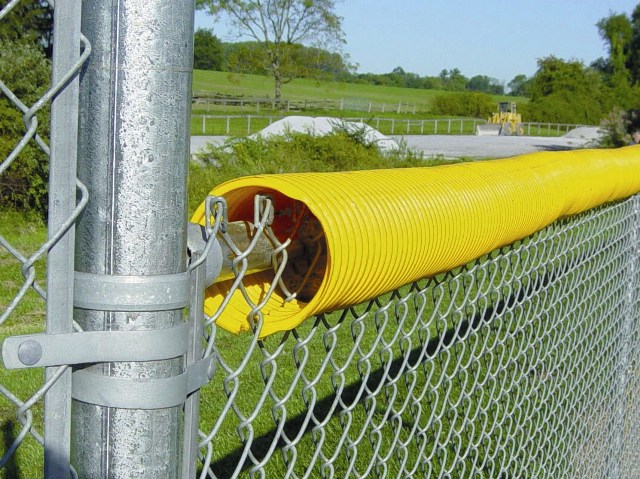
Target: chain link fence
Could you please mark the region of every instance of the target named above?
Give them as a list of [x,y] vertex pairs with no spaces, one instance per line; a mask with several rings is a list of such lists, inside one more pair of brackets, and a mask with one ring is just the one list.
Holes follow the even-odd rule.
[[211,381],[201,392],[200,477],[529,477],[544,478],[637,477],[640,472],[640,453],[637,440],[640,426],[640,378],[639,267],[640,196],[556,222],[532,236],[458,269],[407,286],[365,304],[318,316],[292,331],[260,340],[261,319],[259,313],[251,334],[238,337],[216,327],[215,318],[205,317],[206,354],[212,354],[215,371]]
[[[14,244],[5,237],[0,235],[2,270],[9,275],[18,267],[23,280],[2,282],[6,289],[3,299],[14,293],[8,304],[3,305],[0,323],[9,333],[45,330],[51,334],[72,328],[70,306],[67,300],[72,292],[65,280],[73,277],[73,267],[69,260],[73,255],[73,226],[88,201],[87,189],[75,176],[75,157],[76,131],[74,127],[77,114],[77,78],[91,48],[79,32],[79,11],[69,2],[60,2],[57,10],[59,22],[64,20],[64,27],[57,26],[53,39],[57,44],[53,54],[52,82],[49,88],[34,104],[25,104],[3,80],[0,71],[0,90],[12,108],[20,112],[24,125],[24,134],[0,163],[0,180],[11,168],[19,170],[30,155],[25,153],[30,148],[40,149],[49,159],[48,173],[50,185],[47,238],[35,249],[22,250],[16,243],[22,243],[19,237],[13,237]],[[52,406],[61,395],[67,395],[71,369],[66,365],[47,368],[44,379],[31,373],[5,375],[0,388],[2,399],[4,448],[0,465],[10,475],[18,475],[13,455],[22,444],[33,439],[38,443],[48,445],[44,451],[33,453],[33,443],[23,445],[30,453],[26,462],[41,464],[43,455],[47,477],[59,476],[60,471],[69,471],[68,459],[64,458],[69,438],[64,432],[68,427],[58,414],[63,413],[65,405],[44,408],[41,401],[47,395]],[[4,3],[0,12],[0,23],[20,14],[18,22],[31,14],[42,15],[47,7],[56,8],[53,0],[47,3],[12,0]],[[26,365],[41,353],[33,343],[23,345],[18,354]],[[51,125],[50,140],[40,134],[48,131],[49,114],[40,114],[50,106],[51,117],[59,119]],[[38,298],[46,300],[46,326],[38,319],[43,316]],[[47,287],[43,287],[44,261],[48,264]],[[26,397],[12,391],[19,385],[21,392],[30,391]],[[13,409],[16,421],[6,416]],[[16,84],[17,90],[24,90],[26,85]],[[1,55],[9,56],[13,52],[4,50]],[[19,383],[29,382],[27,387]]]
[[[184,433],[176,457],[160,456],[139,448],[153,443],[153,430],[123,429],[128,438],[96,444],[70,439],[90,416],[71,414],[71,366],[82,360],[48,367],[45,380],[33,369],[4,372],[0,386],[4,442],[0,464],[7,474],[20,477],[15,455],[39,469],[44,455],[45,477],[75,477],[74,465],[94,456],[126,455],[129,447],[158,461],[172,463],[165,477],[338,477],[635,478],[640,476],[640,305],[640,195],[556,222],[537,233],[457,269],[413,283],[362,304],[313,317],[295,329],[262,338],[262,305],[276,288],[293,297],[282,279],[290,245],[279,241],[270,228],[275,206],[269,197],[258,196],[247,242],[240,242],[230,231],[223,199],[211,197],[207,200],[206,224],[190,233],[188,346],[155,359],[178,357],[184,362],[188,395],[173,431],[184,423]],[[2,268],[19,268],[22,279],[15,288],[4,281],[0,331],[7,345],[17,333],[61,333],[60,316],[78,333],[83,329],[70,319],[73,261],[73,227],[88,201],[88,191],[77,179],[69,160],[58,162],[60,144],[75,145],[77,131],[72,124],[57,130],[55,123],[78,115],[73,100],[53,109],[52,148],[38,134],[38,109],[65,90],[76,96],[74,80],[91,52],[88,42],[70,28],[58,43],[69,42],[78,58],[54,62],[54,86],[33,106],[24,105],[2,81],[0,90],[24,116],[26,134],[0,166],[0,176],[12,163],[20,162],[22,149],[33,142],[51,157],[52,181],[49,233],[35,251],[22,251],[14,237],[0,236]],[[230,263],[231,293],[238,290],[250,302],[250,333],[232,335],[216,324],[228,305],[226,300],[213,315],[203,314],[204,290],[212,279],[206,263],[211,251],[221,246]],[[148,415],[144,406],[156,397],[120,397],[120,408],[101,398],[81,406],[131,422],[122,411],[137,410],[135,421],[172,418],[176,403],[161,397]],[[273,268],[273,281],[261,303],[253,303],[243,288],[251,278],[251,256],[264,244],[272,245],[261,268]],[[15,363],[38,365],[38,344],[17,338]],[[133,470],[106,470],[105,477],[149,477],[153,468],[142,462]],[[24,321],[43,304],[36,297],[46,299],[47,326],[40,319]],[[13,0],[0,10],[0,22],[21,2]],[[49,409],[42,407],[42,398],[61,386],[61,394],[48,397]],[[73,392],[77,403],[91,399],[90,392]],[[61,18],[79,20],[79,10],[71,8]],[[177,338],[181,325],[164,328]],[[106,384],[120,384],[105,376],[99,376]],[[157,444],[175,440],[159,435]],[[59,171],[73,172],[60,181]],[[3,350],[5,367],[12,358]],[[74,381],[88,378],[76,373]],[[23,398],[16,390],[30,392]]]

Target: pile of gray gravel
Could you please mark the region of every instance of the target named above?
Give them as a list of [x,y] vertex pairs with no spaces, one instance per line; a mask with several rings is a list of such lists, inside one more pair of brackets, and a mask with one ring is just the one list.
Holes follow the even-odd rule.
[[564,138],[579,139],[596,142],[600,140],[600,139],[604,133],[601,128],[593,126],[585,126],[581,127],[578,127],[570,131],[563,136]]
[[400,147],[396,141],[382,134],[375,129],[363,123],[346,121],[337,118],[327,117],[289,116],[273,123],[259,132],[250,136],[266,138],[270,136],[279,136],[287,134],[289,132],[306,133],[317,136],[322,136],[330,134],[337,130],[341,130],[350,133],[355,133],[362,134],[364,141],[370,144],[374,144],[383,152],[396,150]]

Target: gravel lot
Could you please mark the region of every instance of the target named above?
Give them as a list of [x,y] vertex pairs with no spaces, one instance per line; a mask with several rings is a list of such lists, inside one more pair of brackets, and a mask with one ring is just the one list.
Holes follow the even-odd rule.
[[[561,151],[588,147],[597,137],[597,128],[587,127],[581,127],[562,137],[507,136],[437,135],[424,135],[391,136],[397,141],[404,141],[411,148],[424,152],[427,157],[436,156],[442,156],[448,158],[468,157],[473,158],[500,158],[540,151]],[[221,136],[193,136],[191,140],[191,154],[195,153],[207,143],[222,144],[227,137]]]
[[540,151],[560,151],[588,147],[590,140],[580,138],[558,137],[553,138],[545,137],[519,136],[472,136],[468,135],[462,136],[440,135],[418,136],[393,137],[397,140],[405,141],[408,146],[417,150],[424,152],[426,156],[441,156],[448,158],[470,157],[475,158],[498,158],[514,156],[522,154]]

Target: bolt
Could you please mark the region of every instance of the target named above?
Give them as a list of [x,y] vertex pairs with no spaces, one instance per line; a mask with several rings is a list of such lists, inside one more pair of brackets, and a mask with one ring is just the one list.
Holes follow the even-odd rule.
[[38,363],[42,356],[42,348],[38,341],[32,340],[28,340],[20,344],[18,351],[18,358],[24,365],[28,366],[32,366]]

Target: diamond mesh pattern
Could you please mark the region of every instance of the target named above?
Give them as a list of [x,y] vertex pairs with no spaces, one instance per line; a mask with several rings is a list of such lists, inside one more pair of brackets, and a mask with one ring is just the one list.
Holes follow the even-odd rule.
[[638,242],[640,198],[636,197],[557,222],[538,233],[454,271],[407,286],[362,305],[317,317],[293,331],[259,341],[260,321],[250,336],[234,336],[212,326],[208,332],[209,348],[217,361],[215,376],[201,394],[202,477],[550,477],[639,477],[640,453],[637,440],[640,421],[638,402],[640,367],[640,323],[638,319]]
[[[0,234],[0,263],[6,272],[18,267],[22,275],[22,280],[8,304],[0,309],[0,326],[7,324],[7,331],[17,328],[29,328],[31,333],[42,328],[44,324],[32,321],[33,312],[28,310],[34,306],[24,306],[29,300],[34,301],[34,294],[46,300],[46,292],[37,281],[37,277],[42,277],[44,268],[42,261],[56,242],[65,234],[74,223],[87,202],[87,189],[77,181],[78,196],[76,208],[66,221],[55,231],[49,231],[47,239],[34,251],[21,251],[20,247],[12,243],[5,237]],[[0,393],[2,397],[3,412],[9,407],[13,408],[19,424],[19,431],[15,434],[11,434],[11,440],[3,452],[0,461],[0,467],[4,467],[12,457],[17,449],[30,434],[42,445],[43,440],[34,423],[42,424],[41,401],[44,395],[66,370],[67,366],[62,366],[43,384],[41,379],[34,379],[33,372],[25,371],[7,374],[5,384],[0,384]],[[38,134],[40,130],[39,125],[48,122],[48,116],[39,114],[52,98],[67,87],[69,79],[78,74],[82,65],[89,55],[90,49],[83,38],[84,53],[76,64],[63,77],[56,85],[52,85],[33,105],[26,105],[2,80],[2,72],[0,72],[0,91],[22,115],[25,133],[6,158],[0,159],[0,177],[13,163],[20,164],[24,150],[29,145],[33,145],[48,156],[50,152],[47,141]],[[32,382],[32,395],[24,399],[11,391],[11,382],[23,380]],[[13,0],[4,4],[0,12],[0,21],[12,14],[17,6],[35,2]],[[13,291],[14,284],[9,284],[7,289]],[[49,0],[50,6],[55,7],[54,2]]]

